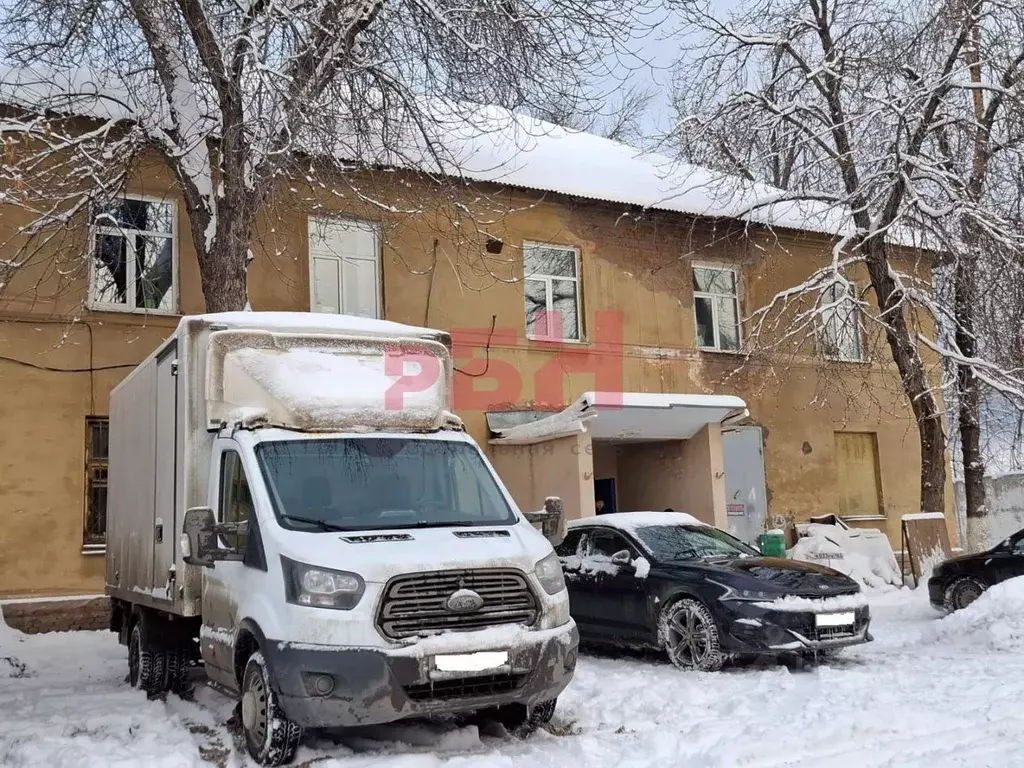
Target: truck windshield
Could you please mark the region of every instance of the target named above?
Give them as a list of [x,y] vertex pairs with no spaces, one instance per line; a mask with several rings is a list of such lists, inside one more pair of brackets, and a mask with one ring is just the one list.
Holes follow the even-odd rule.
[[257,455],[280,523],[290,529],[307,531],[350,530],[354,531],[404,528],[514,524],[514,514],[475,446],[455,441],[369,437],[357,438],[274,441],[258,444]]

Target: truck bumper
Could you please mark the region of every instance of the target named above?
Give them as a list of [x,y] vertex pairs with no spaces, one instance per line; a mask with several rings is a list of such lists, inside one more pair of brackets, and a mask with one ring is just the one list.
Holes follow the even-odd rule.
[[293,645],[268,639],[263,650],[280,704],[289,719],[306,728],[327,728],[382,724],[408,718],[469,712],[509,703],[537,704],[556,698],[570,682],[576,665],[579,637],[574,621],[559,628],[528,633],[531,641],[509,649],[509,665],[497,672],[468,673],[456,677],[434,673],[431,656],[402,655],[401,650],[344,649],[328,646]]

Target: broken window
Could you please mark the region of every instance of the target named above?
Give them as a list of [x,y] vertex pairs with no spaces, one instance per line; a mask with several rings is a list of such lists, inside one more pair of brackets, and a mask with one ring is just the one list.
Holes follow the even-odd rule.
[[844,279],[837,279],[825,288],[822,294],[820,315],[821,319],[819,334],[824,355],[831,359],[845,361],[862,361],[862,354],[860,316],[855,287]]
[[550,340],[580,340],[582,336],[580,317],[579,264],[578,252],[575,248],[551,245],[527,244],[524,248],[524,285],[527,335],[531,338]]
[[693,276],[694,307],[698,346],[707,349],[735,351],[740,349],[740,333],[737,270],[728,267],[716,266],[694,266],[692,270]]
[[174,207],[172,203],[126,197],[102,211],[94,218],[95,244],[90,273],[90,304],[93,308],[107,310],[176,312],[174,257]]
[[86,422],[86,501],[83,544],[85,550],[102,549],[105,544],[108,477],[109,445],[109,420],[105,417],[87,417]]

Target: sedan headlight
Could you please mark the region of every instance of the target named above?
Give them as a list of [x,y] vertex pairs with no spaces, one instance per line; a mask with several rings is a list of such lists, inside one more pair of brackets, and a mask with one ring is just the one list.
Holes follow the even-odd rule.
[[289,603],[313,607],[349,610],[357,605],[365,590],[365,583],[358,574],[316,567],[301,563],[282,556],[281,560],[285,578],[286,598]]
[[709,579],[707,580],[724,590],[723,594],[719,595],[718,599],[724,601],[757,602],[771,602],[781,596],[777,593],[756,590],[736,589],[728,585]]
[[560,561],[556,553],[552,552],[535,564],[535,574],[542,587],[550,595],[555,595],[566,589],[564,577]]

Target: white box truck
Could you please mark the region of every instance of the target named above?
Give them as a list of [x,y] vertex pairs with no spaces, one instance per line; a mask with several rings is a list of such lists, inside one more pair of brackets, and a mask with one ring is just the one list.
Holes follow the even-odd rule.
[[152,695],[188,691],[189,667],[201,664],[211,684],[237,697],[247,749],[261,765],[279,765],[292,760],[303,729],[375,724],[408,718],[484,711],[511,729],[531,730],[548,719],[575,669],[578,640],[558,559],[551,548],[563,531],[561,502],[550,498],[541,512],[522,513],[481,450],[450,411],[452,364],[448,334],[393,323],[322,314],[241,312],[185,317],[171,337],[131,373],[111,394],[106,590],[112,603],[111,628],[128,648],[129,682]]

